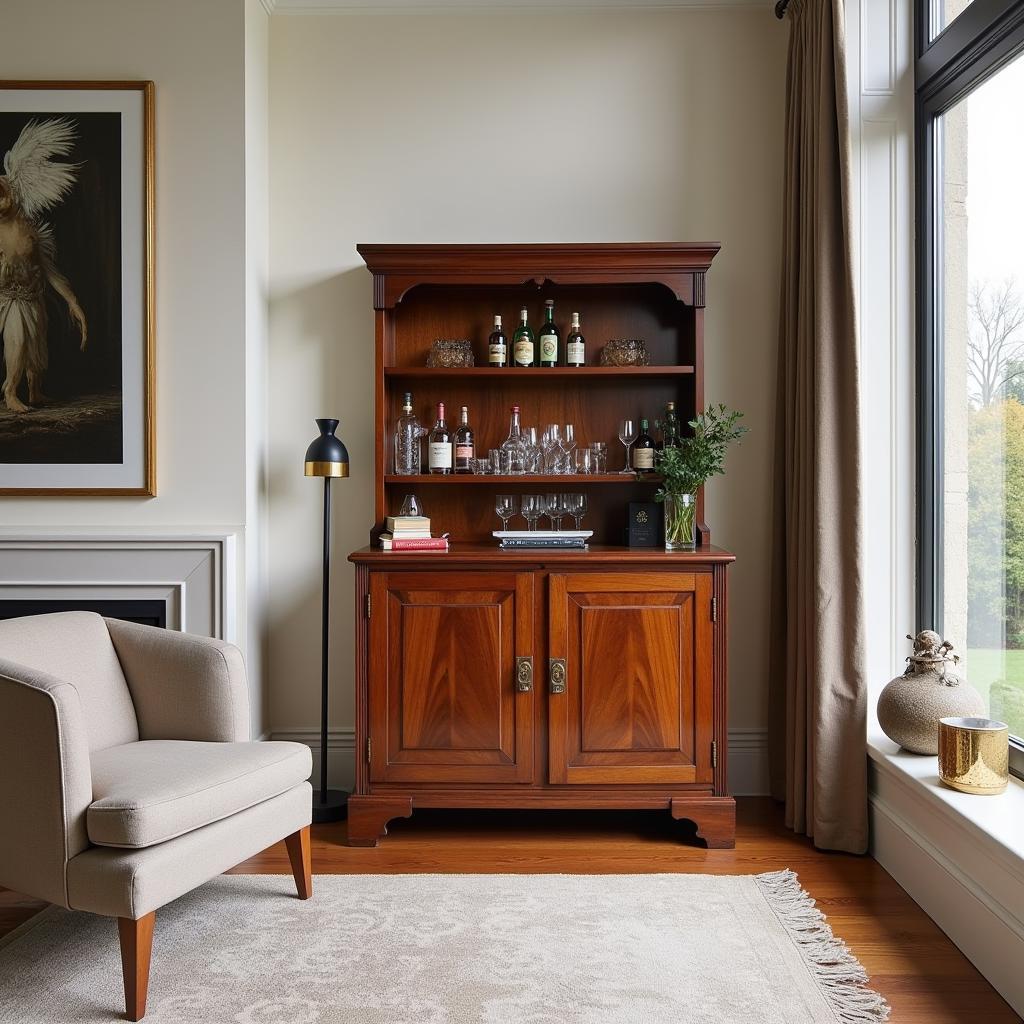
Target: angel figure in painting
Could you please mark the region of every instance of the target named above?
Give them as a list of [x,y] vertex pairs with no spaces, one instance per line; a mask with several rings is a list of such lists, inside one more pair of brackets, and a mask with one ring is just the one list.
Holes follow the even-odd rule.
[[[76,124],[66,117],[32,121],[26,124],[3,160],[4,175],[0,177],[0,336],[3,342],[6,374],[2,394],[8,410],[21,413],[43,402],[42,381],[48,362],[48,330],[45,295],[48,284],[66,303],[71,316],[79,330],[83,352],[88,341],[86,318],[67,278],[57,268],[53,231],[42,215],[60,203],[74,185],[79,165],[56,160],[69,154],[76,140]],[[27,381],[28,406],[19,399],[18,391],[23,379]]]

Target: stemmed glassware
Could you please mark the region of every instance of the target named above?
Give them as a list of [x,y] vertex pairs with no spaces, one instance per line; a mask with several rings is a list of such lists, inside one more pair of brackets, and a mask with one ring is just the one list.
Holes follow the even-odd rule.
[[588,509],[588,502],[586,493],[572,493],[568,495],[568,512],[572,515],[575,520],[577,532],[581,529],[581,522]]
[[517,496],[504,494],[498,494],[495,499],[495,510],[497,514],[503,521],[503,531],[508,531],[508,520],[517,513],[519,506],[519,502]]
[[558,462],[561,451],[561,427],[557,424],[546,424],[541,442],[544,459],[543,471],[547,474],[554,474],[558,472]]
[[620,441],[625,446],[625,468],[619,472],[622,474],[631,474],[635,471],[631,468],[630,449],[633,443],[637,440],[638,434],[636,423],[630,419],[624,419],[619,422],[618,436]]
[[559,493],[545,495],[545,513],[549,519],[555,531],[561,531],[561,519],[567,514],[567,510],[563,495]]
[[526,473],[531,474],[537,474],[541,468],[542,452],[537,428],[532,426],[522,428],[522,435],[526,445]]
[[555,523],[559,501],[558,494],[547,494],[543,496],[543,513],[549,520],[549,528],[555,529]]
[[544,512],[544,497],[541,495],[535,495],[523,494],[521,501],[521,514],[527,522],[528,530],[532,531],[536,530],[536,521]]
[[562,454],[562,471],[568,474],[572,472],[573,466],[572,453],[576,446],[576,439],[574,425],[569,422],[562,427],[562,435],[559,446]]

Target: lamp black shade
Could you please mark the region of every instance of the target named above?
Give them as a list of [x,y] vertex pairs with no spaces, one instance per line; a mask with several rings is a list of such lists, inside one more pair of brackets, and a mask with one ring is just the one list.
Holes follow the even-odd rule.
[[347,477],[349,472],[349,456],[346,445],[334,435],[340,421],[330,418],[318,418],[315,422],[322,433],[309,444],[305,456],[304,476],[333,477]]
[[334,433],[339,423],[338,419],[324,418],[315,420],[322,433],[306,448],[304,476],[324,477],[323,541],[322,639],[320,787],[313,797],[313,822],[335,821],[346,816],[348,794],[344,791],[328,789],[328,691],[330,550],[331,544],[331,479],[339,477],[347,477],[349,472],[349,455],[344,444]]

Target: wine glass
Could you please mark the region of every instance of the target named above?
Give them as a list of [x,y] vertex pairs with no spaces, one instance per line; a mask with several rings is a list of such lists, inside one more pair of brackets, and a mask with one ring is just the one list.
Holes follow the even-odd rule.
[[571,504],[572,494],[568,493],[561,493],[559,496],[559,502],[558,509],[560,513],[558,529],[561,529],[560,520],[562,516],[567,516],[571,514]]
[[574,461],[572,457],[572,453],[576,446],[575,428],[573,424],[564,424],[561,429],[561,436],[559,444],[560,461],[560,471],[565,474],[572,474],[574,469]]
[[636,423],[630,419],[624,419],[620,421],[618,431],[618,438],[625,448],[625,468],[619,472],[622,474],[632,474],[634,471],[631,466],[630,453],[630,448],[637,438],[638,434]]
[[542,440],[542,448],[544,455],[544,473],[557,473],[558,456],[560,452],[561,433],[559,424],[548,424],[545,428]]
[[528,530],[532,531],[536,529],[536,521],[543,513],[544,500],[542,495],[535,495],[523,494],[521,501],[521,514],[527,522]]
[[522,428],[522,436],[526,444],[526,471],[531,474],[539,472],[539,465],[541,457],[540,436],[536,427],[531,426]]
[[588,502],[586,493],[573,493],[568,495],[569,501],[569,512],[575,519],[577,532],[581,529],[581,522],[588,509]]
[[560,523],[566,512],[565,506],[563,500],[563,495],[556,493],[545,495],[546,514],[551,522],[554,530],[559,532],[561,529]]
[[508,520],[518,512],[518,501],[515,495],[500,494],[495,497],[495,509],[496,513],[503,521],[503,531],[508,531]]
[[549,519],[549,528],[554,530],[555,526],[556,511],[558,507],[558,494],[549,494],[542,495],[542,514]]

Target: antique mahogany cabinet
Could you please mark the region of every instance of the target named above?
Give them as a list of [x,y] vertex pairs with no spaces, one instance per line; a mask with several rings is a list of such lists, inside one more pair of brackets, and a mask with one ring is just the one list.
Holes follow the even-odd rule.
[[[349,844],[375,846],[390,820],[422,807],[535,808],[660,808],[692,822],[711,848],[734,845],[735,809],[726,787],[726,569],[734,556],[713,546],[698,496],[699,547],[688,553],[623,546],[628,501],[651,500],[658,478],[618,474],[625,453],[616,436],[620,417],[656,417],[674,399],[684,425],[703,404],[703,332],[706,278],[717,244],[361,245],[358,249],[372,275],[376,326],[375,421],[375,519],[367,547],[354,553],[356,598],[356,781],[349,803]],[[391,437],[407,390],[421,421],[430,426],[436,404],[468,406],[479,452],[499,446],[508,433],[510,406],[519,404],[525,424],[573,423],[581,442],[609,442],[608,474],[560,476],[393,475]],[[592,543],[588,551],[500,550],[490,533],[501,524],[493,512],[496,493],[541,493],[555,490],[586,491]],[[560,323],[579,310],[587,343],[586,367],[492,369],[486,365],[486,341],[496,312],[512,325],[524,304],[535,324],[545,299],[553,298]],[[450,533],[448,553],[384,552],[376,544],[386,516],[396,514],[406,493],[417,494],[436,534]],[[471,368],[426,368],[427,354],[435,338],[472,338],[478,364]],[[645,338],[651,366],[598,366],[599,349],[611,338]]]

